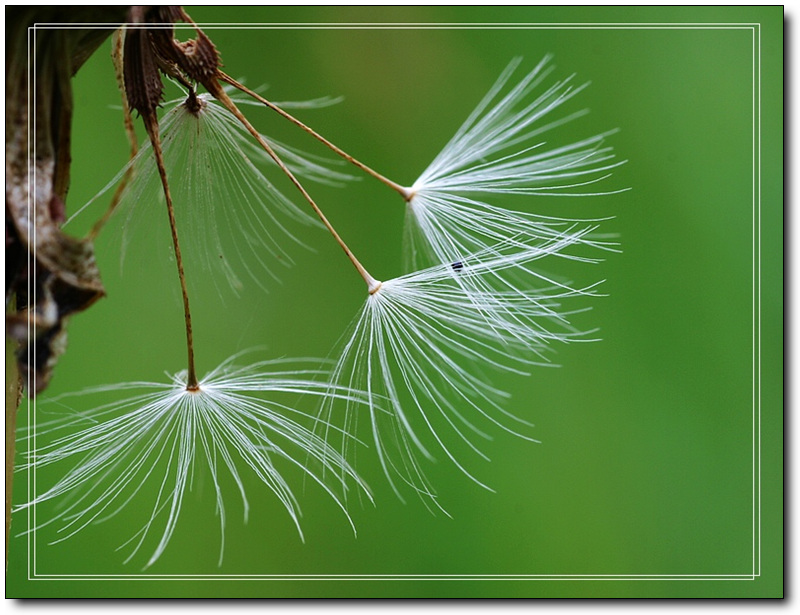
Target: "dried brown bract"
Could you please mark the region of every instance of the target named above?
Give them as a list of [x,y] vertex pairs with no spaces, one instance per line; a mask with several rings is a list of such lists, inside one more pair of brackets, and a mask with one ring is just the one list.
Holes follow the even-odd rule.
[[195,28],[197,37],[181,43],[175,39],[173,24],[179,21],[194,24],[181,7],[132,7],[130,17],[131,26],[126,29],[124,64],[125,90],[129,105],[144,117],[153,114],[162,100],[163,85],[160,72],[168,75],[192,90],[194,83],[200,83],[213,94],[217,93],[220,61],[218,52],[212,42],[199,28]]

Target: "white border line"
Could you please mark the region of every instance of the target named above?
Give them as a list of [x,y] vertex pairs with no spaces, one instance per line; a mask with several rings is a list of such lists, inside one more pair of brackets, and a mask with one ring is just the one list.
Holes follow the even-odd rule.
[[[201,29],[282,30],[304,29],[311,30],[388,30],[397,29],[434,30],[556,30],[560,29],[585,30],[751,30],[753,34],[753,245],[753,361],[752,520],[752,574],[666,575],[645,574],[635,575],[504,574],[420,575],[407,574],[295,575],[145,574],[113,575],[41,575],[36,573],[35,520],[35,505],[27,510],[29,528],[35,528],[27,533],[28,559],[28,580],[97,581],[121,580],[138,581],[187,581],[191,580],[238,581],[722,581],[754,581],[761,573],[761,257],[761,23],[599,23],[595,24],[567,23],[538,24],[534,23],[505,23],[463,24],[357,23],[327,24],[323,23],[235,24],[208,23],[198,25]],[[32,84],[35,76],[35,44],[36,30],[93,28],[114,30],[118,26],[91,23],[77,24],[38,23],[28,29],[29,77],[28,81],[29,99],[36,109],[35,88]],[[35,164],[32,168],[29,147],[28,161],[29,169],[33,168],[33,179],[29,186],[28,208],[30,212],[35,186]],[[35,490],[36,464],[28,475],[28,498]],[[35,413],[35,399],[32,410],[28,399],[28,426],[36,439],[35,421],[31,427],[31,418]],[[35,124],[28,113],[28,135],[33,138],[35,160]],[[194,29],[192,25],[176,23],[177,29]],[[28,252],[29,268],[32,260]],[[33,258],[34,278],[36,262]],[[29,277],[29,297],[31,292]]]

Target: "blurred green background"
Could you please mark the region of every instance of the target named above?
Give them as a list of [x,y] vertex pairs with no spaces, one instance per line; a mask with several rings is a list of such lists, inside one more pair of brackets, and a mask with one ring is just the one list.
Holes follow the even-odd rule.
[[[342,94],[342,105],[297,114],[345,150],[401,183],[411,183],[435,156],[512,58],[524,55],[526,69],[553,52],[557,77],[572,74],[592,84],[569,107],[592,112],[552,136],[561,143],[619,127],[610,141],[626,163],[606,185],[633,189],[613,196],[569,199],[531,198],[530,210],[576,217],[614,217],[603,230],[619,234],[624,250],[596,266],[572,264],[561,271],[583,283],[605,278],[604,296],[577,324],[602,329],[600,343],[562,347],[556,359],[562,367],[494,381],[513,394],[510,410],[536,424],[537,445],[498,432],[483,448],[492,461],[469,466],[497,492],[481,490],[446,462],[430,469],[451,518],[430,514],[417,500],[399,503],[376,468],[364,462],[359,469],[375,490],[377,506],[353,504],[356,538],[327,497],[310,488],[302,495],[304,544],[272,495],[250,482],[251,518],[244,526],[235,489],[230,489],[224,565],[217,569],[219,533],[212,488],[200,485],[188,495],[175,536],[161,559],[144,573],[115,549],[143,522],[146,512],[133,510],[52,547],[53,529],[42,530],[34,542],[18,536],[10,545],[8,596],[467,597],[774,597],[782,594],[782,8],[408,8],[188,7],[197,23],[698,23],[761,23],[760,56],[760,226],[760,336],[760,414],[754,414],[753,30],[697,28],[252,29],[208,28],[228,72],[252,85],[269,84],[268,97],[284,101]],[[213,287],[193,297],[199,371],[204,372],[237,350],[264,343],[270,356],[327,356],[363,302],[363,283],[321,230],[308,234],[316,252],[293,251],[297,263],[267,295],[250,284],[239,299],[221,296]],[[120,274],[118,249],[111,234],[98,242],[98,256],[109,297],[71,321],[69,350],[60,362],[50,392],[54,394],[121,380],[158,380],[182,368],[185,355],[179,295],[172,264],[153,258]],[[108,42],[76,76],[72,183],[67,206],[72,211],[92,197],[125,163],[127,154]],[[397,197],[369,178],[344,189],[308,186],[344,238],[379,278],[399,274],[403,212]],[[542,575],[538,580],[242,580],[248,575]],[[262,132],[314,153],[327,153],[316,142],[273,114],[255,107],[247,114]],[[89,575],[93,580],[27,581],[34,552],[37,575]],[[180,580],[179,575],[239,575],[225,580]],[[170,579],[130,581],[114,575],[165,575]],[[26,484],[20,474],[15,499],[24,501]],[[726,575],[754,576],[740,581],[702,579]],[[76,225],[91,224],[102,204]],[[19,514],[14,529],[23,530],[27,519]]]

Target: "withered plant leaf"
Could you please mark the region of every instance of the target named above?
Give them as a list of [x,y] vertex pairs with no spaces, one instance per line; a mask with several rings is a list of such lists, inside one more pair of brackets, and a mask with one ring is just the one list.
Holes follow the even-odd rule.
[[[53,29],[37,28],[28,39],[33,23],[120,22],[125,19],[127,7],[52,7],[9,7],[6,14],[6,321],[7,334],[19,343],[17,357],[21,373],[31,396],[41,392],[49,383],[54,366],[65,347],[67,318],[91,306],[104,293],[91,242],[70,237],[61,230],[69,179],[72,102],[71,77],[112,30]],[[35,70],[29,83],[31,63]]]

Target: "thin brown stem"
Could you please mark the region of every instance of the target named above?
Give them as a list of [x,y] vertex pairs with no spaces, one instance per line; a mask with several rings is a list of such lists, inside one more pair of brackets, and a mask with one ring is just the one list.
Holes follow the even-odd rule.
[[[125,31],[123,27],[114,32],[113,40],[112,57],[118,86],[122,95],[123,118],[125,131],[130,145],[130,161],[138,154],[138,141],[135,131],[134,124],[126,94],[123,73],[124,45]],[[90,240],[94,240],[114,212],[133,173],[133,165],[129,166],[115,192],[105,213],[93,226],[86,237]]]
[[165,197],[176,261],[183,299],[187,345],[188,367],[186,390],[191,391],[199,390],[199,385],[195,368],[192,324],[188,293],[177,229],[172,199],[167,178],[159,134],[157,118],[154,112],[153,114],[144,115],[143,118],[147,132],[153,147]]
[[218,100],[239,120],[286,175],[301,193],[305,199],[311,206],[324,225],[338,243],[367,285],[370,293],[374,293],[380,288],[381,282],[372,277],[351,251],[315,202],[296,177],[280,158],[270,145],[266,142],[259,132],[254,128],[222,88],[218,86],[210,93]]
[[16,429],[18,409],[21,401],[22,383],[20,378],[18,364],[15,356],[13,343],[7,340],[6,345],[6,406],[5,411],[6,419],[5,423],[6,441],[5,485],[5,557],[6,571],[8,567],[8,556],[9,540],[12,516],[11,514],[16,447]]
[[252,97],[294,124],[318,140],[342,158],[397,192],[408,202],[414,194],[408,189],[387,178],[358,160],[328,140],[308,126],[281,108],[235,80],[220,70],[220,78],[226,82]]

